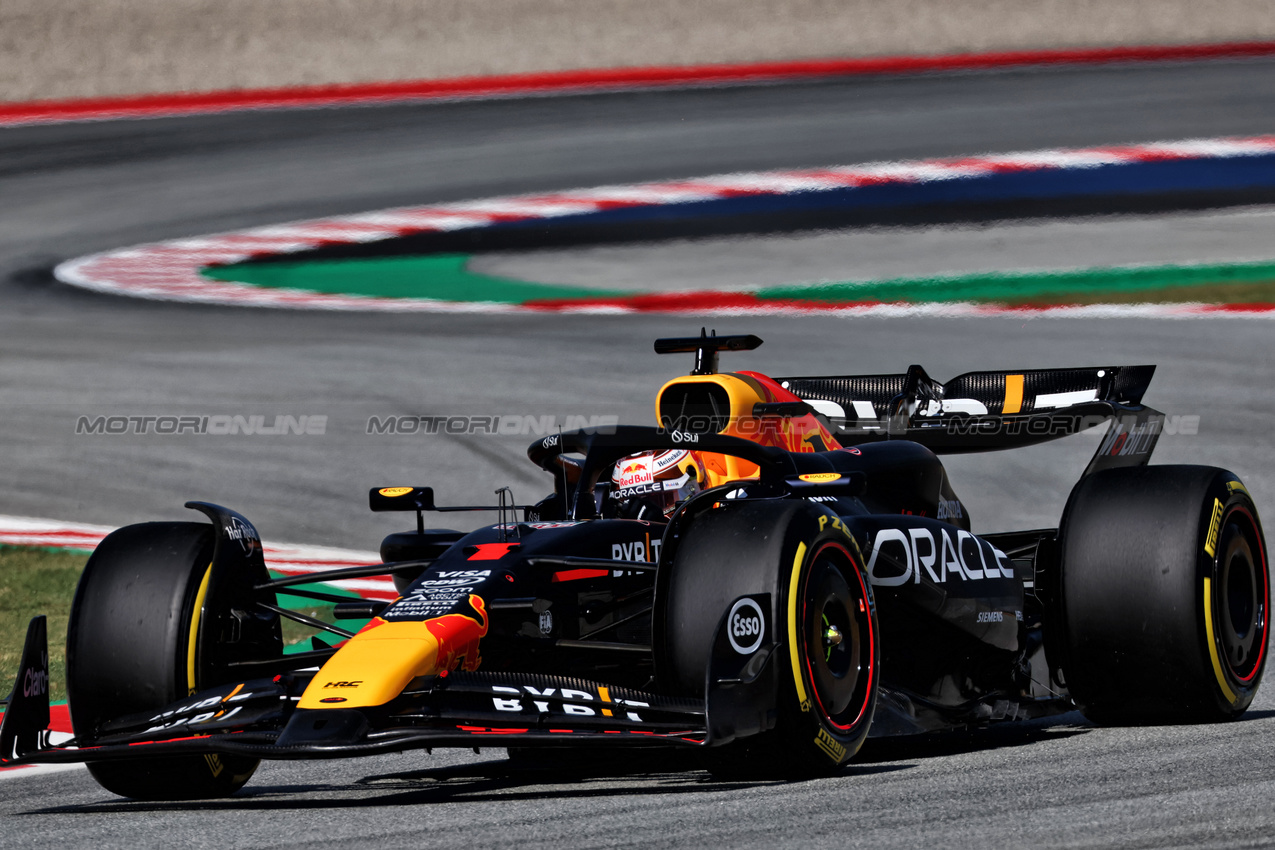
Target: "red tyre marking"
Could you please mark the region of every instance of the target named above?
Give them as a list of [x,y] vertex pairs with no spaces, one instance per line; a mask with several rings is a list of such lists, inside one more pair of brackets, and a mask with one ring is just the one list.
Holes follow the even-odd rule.
[[[811,683],[811,690],[825,720],[835,728],[847,732],[862,720],[873,691],[873,681],[875,670],[875,639],[871,616],[866,616],[868,636],[867,679],[863,702],[856,717],[850,724],[841,725],[832,720],[829,714],[822,704],[814,679],[808,650],[806,654],[807,674]],[[810,563],[813,564],[819,555],[827,548],[835,548],[842,552],[854,567],[855,576],[859,583],[861,591],[861,600],[866,600],[868,595],[858,563],[846,548],[835,542],[827,542],[811,556]],[[802,607],[803,621],[806,613],[806,601],[805,594],[810,572],[808,570],[802,590]]]

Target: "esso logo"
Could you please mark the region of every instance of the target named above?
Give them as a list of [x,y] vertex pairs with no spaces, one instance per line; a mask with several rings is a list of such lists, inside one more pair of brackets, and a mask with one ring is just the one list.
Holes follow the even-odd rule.
[[730,644],[735,651],[742,655],[752,654],[760,647],[764,639],[765,627],[764,615],[759,605],[750,598],[744,598],[737,601],[729,612],[727,634]]

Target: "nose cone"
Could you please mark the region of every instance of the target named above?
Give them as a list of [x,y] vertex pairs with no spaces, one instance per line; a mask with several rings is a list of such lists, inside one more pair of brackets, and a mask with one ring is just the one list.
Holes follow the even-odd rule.
[[383,705],[399,695],[413,679],[462,666],[467,670],[476,670],[480,663],[478,647],[489,628],[483,599],[470,594],[467,601],[481,619],[455,613],[423,621],[391,621],[362,631],[345,643],[321,668],[303,694],[297,707],[307,709],[348,709]]

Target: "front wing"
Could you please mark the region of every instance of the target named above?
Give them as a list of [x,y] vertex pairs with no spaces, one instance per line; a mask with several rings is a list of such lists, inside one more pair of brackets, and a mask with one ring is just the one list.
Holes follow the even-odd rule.
[[314,673],[309,671],[235,683],[200,692],[158,711],[113,719],[92,732],[92,740],[73,739],[62,746],[49,746],[48,690],[22,686],[22,682],[47,682],[47,654],[42,616],[33,621],[15,689],[0,727],[0,767],[31,763],[67,763],[211,753],[235,754],[264,759],[338,758],[437,747],[518,746],[700,747],[717,745],[773,727],[777,674],[777,642],[770,635],[750,657],[731,650],[725,616],[721,617],[702,699],[672,697],[570,677],[523,673],[451,671],[416,679],[393,700],[381,706],[348,708],[338,687],[321,710],[297,706]]
[[91,744],[21,750],[2,760],[6,766],[34,762],[78,762],[209,753],[233,754],[265,759],[338,758],[437,747],[520,746],[704,746],[708,738],[703,701],[659,696],[572,678],[502,673],[453,672],[416,681],[390,704],[371,708],[296,709],[309,677],[279,677],[242,683],[199,693],[158,713],[125,717],[105,724]]

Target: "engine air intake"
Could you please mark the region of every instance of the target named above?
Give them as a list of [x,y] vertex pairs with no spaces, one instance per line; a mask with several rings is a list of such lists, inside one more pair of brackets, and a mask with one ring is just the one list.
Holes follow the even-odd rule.
[[720,433],[730,425],[731,407],[730,396],[725,388],[716,383],[704,382],[679,382],[666,387],[659,397],[658,407],[661,426],[666,430],[676,430],[697,433]]

